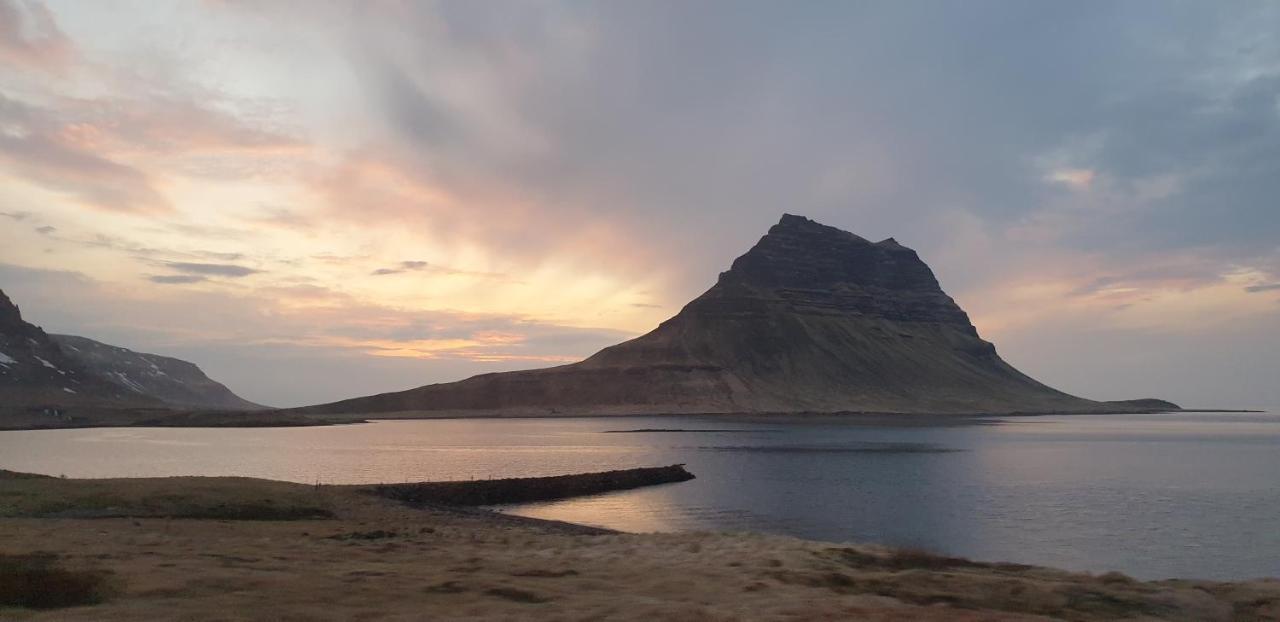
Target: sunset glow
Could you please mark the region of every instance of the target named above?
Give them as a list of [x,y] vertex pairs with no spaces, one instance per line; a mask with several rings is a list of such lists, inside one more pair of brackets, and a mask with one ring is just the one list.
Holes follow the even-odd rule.
[[[922,64],[882,52],[912,46],[921,55],[1007,58],[995,36],[935,32],[923,24],[904,42],[876,36],[870,8],[845,7],[857,32],[775,30],[766,10],[720,31],[709,20],[674,18],[678,3],[488,6],[483,3],[319,3],[288,12],[289,3],[0,1],[0,123],[0,284],[37,324],[160,353],[182,354],[263,404],[299,404],[461,378],[474,372],[562,364],[653,328],[707,287],[785,211],[809,215],[876,240],[891,236],[920,252],[987,338],[1023,367],[1063,388],[1108,397],[1110,372],[1071,357],[1108,358],[1109,345],[1088,337],[1123,332],[1156,360],[1195,350],[1214,335],[1255,344],[1280,344],[1280,234],[1275,205],[1280,175],[1279,49],[1267,35],[1277,18],[1274,6],[1249,19],[1206,22],[1192,6],[1169,11],[1164,19],[1201,28],[1208,51],[1238,40],[1260,42],[1232,55],[1134,45],[1120,15],[1098,15],[1078,25],[1106,32],[1091,40],[1117,60],[1071,71],[1074,51],[1051,46],[1000,64],[971,63],[971,85],[948,82],[950,60]],[[1174,368],[1153,378],[1150,393],[1177,399],[1185,381]],[[1103,92],[1139,61],[1168,74]],[[251,361],[266,348],[289,371],[268,383]],[[1014,17],[989,23],[1038,40],[1053,37]],[[1095,349],[1053,354],[1073,334]],[[1251,401],[1280,401],[1273,389],[1252,389]],[[920,9],[878,7],[886,21]],[[945,83],[946,98],[921,87]]]

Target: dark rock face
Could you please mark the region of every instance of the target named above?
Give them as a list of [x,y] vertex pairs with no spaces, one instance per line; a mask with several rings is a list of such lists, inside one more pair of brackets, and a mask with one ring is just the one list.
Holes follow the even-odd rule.
[[171,406],[194,408],[210,408],[224,410],[254,410],[263,408],[236,395],[225,386],[211,379],[196,365],[179,359],[134,351],[71,335],[50,335],[69,357],[92,373],[113,383],[125,391],[155,398]]
[[734,261],[730,270],[722,274],[717,286],[690,305],[693,311],[708,316],[718,313],[730,314],[761,309],[759,302],[766,300],[784,302],[791,312],[835,315],[846,314],[910,322],[936,322],[971,328],[968,317],[941,289],[932,272],[913,250],[900,245],[893,238],[873,244],[855,235],[796,216],[785,215],[754,248]]
[[236,396],[223,386],[211,380],[193,364],[171,358],[134,352],[79,337],[48,334],[40,328],[23,320],[19,308],[0,291],[0,410],[56,417],[88,407],[107,408],[143,408],[154,409],[172,407],[232,409],[251,409],[262,408]]
[[19,309],[4,293],[0,291],[0,406],[11,408],[33,408],[56,416],[64,406],[90,402],[129,403],[150,404],[147,400],[134,400],[112,385],[89,373],[80,365],[68,357],[62,350],[42,329],[23,320]]
[[579,363],[541,370],[482,375],[466,380],[301,409],[305,412],[336,413],[427,411],[483,415],[807,412],[954,413],[1109,412],[1117,407],[1061,393],[1028,377],[1001,360],[993,345],[981,339],[965,312],[943,292],[931,270],[914,251],[890,239],[874,243],[847,232],[787,214],[756,245],[732,264],[714,286],[650,333],[602,351]]

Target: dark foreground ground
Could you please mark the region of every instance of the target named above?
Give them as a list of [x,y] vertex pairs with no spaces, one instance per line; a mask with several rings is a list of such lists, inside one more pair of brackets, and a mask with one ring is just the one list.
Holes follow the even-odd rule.
[[987,564],[917,552],[838,545],[751,534],[626,534],[423,503],[412,506],[370,493],[371,487],[321,487],[243,478],[188,478],[69,480],[0,472],[0,619],[35,620],[421,620],[425,619],[520,620],[1033,620],[1280,620],[1280,580],[1228,583],[1192,581],[1140,582],[1115,573],[1096,576],[1011,564]]

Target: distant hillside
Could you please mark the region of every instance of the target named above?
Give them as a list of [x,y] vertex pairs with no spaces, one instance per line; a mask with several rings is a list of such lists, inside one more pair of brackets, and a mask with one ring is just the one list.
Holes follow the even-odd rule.
[[28,407],[94,405],[129,406],[160,406],[161,402],[154,398],[129,392],[97,375],[91,373],[80,363],[71,357],[40,328],[23,320],[19,308],[0,290],[0,406],[14,410]]
[[264,407],[239,397],[222,384],[211,379],[195,364],[175,358],[139,352],[98,342],[84,337],[54,334],[50,336],[68,356],[92,373],[116,384],[127,391],[155,398],[169,405],[181,407],[229,410],[256,410]]
[[966,314],[940,287],[933,273],[914,251],[890,239],[874,243],[853,234],[787,214],[753,248],[737,259],[712,287],[650,333],[602,351],[581,362],[554,368],[482,375],[461,381],[295,409],[304,413],[418,412],[467,416],[514,415],[820,412],[933,413],[1008,413],[1103,412],[1177,408],[1166,401],[1111,403],[1084,399],[1055,390],[1023,374],[1002,360],[991,343],[982,340]]
[[48,334],[39,327],[24,320],[18,307],[0,290],[0,411],[23,413],[35,416],[64,417],[67,412],[89,409],[136,409],[161,411],[174,408],[192,409],[245,410],[263,408],[237,396],[224,386],[210,379],[194,364],[168,357],[135,352],[80,337]]

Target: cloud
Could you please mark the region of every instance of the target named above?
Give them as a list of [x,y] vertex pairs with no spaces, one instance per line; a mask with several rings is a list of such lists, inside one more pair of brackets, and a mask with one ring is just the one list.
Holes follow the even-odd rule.
[[11,65],[48,71],[56,71],[68,64],[75,53],[72,43],[59,27],[49,9],[37,0],[0,0],[0,61]]
[[148,175],[137,168],[111,160],[83,146],[71,135],[62,131],[49,112],[0,95],[0,125],[7,126],[6,131],[0,132],[0,163],[4,163],[10,172],[18,172],[23,179],[54,191],[72,196],[84,205],[111,211],[138,213],[154,213],[170,211],[171,207],[166,199],[154,188]]
[[1280,290],[1280,283],[1270,283],[1266,284],[1254,285],[1245,287],[1245,291],[1249,293],[1257,293],[1271,291]]
[[[547,365],[579,359],[633,335],[623,331],[565,326],[509,315],[399,309],[373,303],[329,288],[313,286],[271,286],[220,291],[158,286],[184,282],[165,278],[150,290],[117,287],[73,272],[38,270],[0,263],[0,282],[30,320],[58,332],[78,334],[141,351],[177,356],[201,365],[210,375],[248,398],[275,405],[298,405],[460,379],[476,373]],[[156,275],[185,278],[189,275]]]
[[32,212],[20,211],[15,212],[0,212],[0,216],[8,218],[17,221],[23,221],[33,216]]
[[1063,184],[1078,190],[1087,190],[1091,185],[1096,175],[1094,171],[1087,169],[1072,169],[1068,168],[1053,171],[1049,174],[1048,179],[1054,182]]
[[385,276],[413,272],[429,272],[434,274],[466,276],[489,279],[508,279],[507,275],[500,273],[462,270],[443,266],[433,265],[426,261],[402,261],[394,267],[386,267],[373,270],[370,274],[374,276]]
[[170,210],[170,204],[155,190],[146,174],[137,169],[69,146],[49,137],[33,136],[22,138],[0,135],[0,160],[16,171],[23,173],[26,179],[50,189],[73,195],[87,206],[113,211],[130,212],[161,212]]
[[42,235],[48,235],[56,232],[57,231],[56,227],[46,225],[44,226],[36,227],[34,230]]
[[1092,296],[1139,295],[1158,290],[1170,290],[1189,291],[1225,282],[1228,274],[1214,258],[1192,253],[1179,256],[1162,256],[1152,265],[1144,265],[1136,262],[1121,269],[1113,268],[1105,275],[1093,278],[1071,290],[1067,296]]
[[240,265],[186,262],[164,262],[164,265],[175,271],[198,275],[231,277],[236,278],[245,277],[262,271]]
[[425,261],[412,261],[403,261],[393,268],[382,268],[374,270],[371,275],[377,276],[398,274],[411,271],[420,271],[429,268],[429,263]]
[[190,284],[207,281],[207,277],[198,275],[151,275],[147,279],[153,283],[164,284]]
[[[1280,10],[1272,3],[1121,3],[1062,6],[1042,3],[731,3],[527,3],[515,8],[463,2],[308,6],[280,3],[186,4],[169,11],[129,14],[91,3],[54,5],[79,54],[55,80],[26,56],[1,77],[0,171],[39,190],[1,180],[0,206],[35,210],[33,225],[58,225],[51,238],[79,247],[44,259],[69,263],[104,250],[143,259],[159,275],[166,261],[271,267],[270,274],[225,289],[280,300],[260,310],[307,309],[278,322],[279,348],[343,353],[327,360],[388,369],[388,352],[435,353],[433,374],[474,369],[472,356],[566,357],[576,349],[537,349],[533,330],[425,307],[445,302],[476,313],[588,327],[601,318],[638,332],[701,291],[785,211],[801,213],[876,240],[893,236],[919,251],[981,326],[1025,326],[1085,337],[1121,318],[1154,319],[1167,339],[1223,326],[1200,318],[1275,311],[1271,299],[1240,291],[1273,283],[1280,269],[1274,197],[1280,195],[1280,43]],[[1127,368],[1097,363],[1127,355],[1104,343],[1065,361],[1051,348],[1023,348],[1031,367],[1077,365],[1120,377]],[[16,226],[0,233],[32,250],[48,241]],[[153,297],[208,296],[203,287],[157,287]],[[65,208],[92,204],[100,210],[73,221]],[[1167,376],[1174,390],[1195,380],[1190,371]],[[314,328],[308,322],[354,324],[354,332]],[[111,261],[84,267],[108,279]],[[1274,333],[1242,320],[1265,343]],[[406,256],[432,260],[417,268],[397,261]]]
[[242,218],[247,222],[272,226],[290,230],[311,230],[318,224],[311,218],[301,213],[298,209],[267,205],[262,205],[252,213]]

